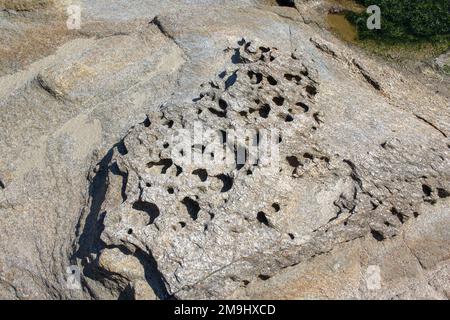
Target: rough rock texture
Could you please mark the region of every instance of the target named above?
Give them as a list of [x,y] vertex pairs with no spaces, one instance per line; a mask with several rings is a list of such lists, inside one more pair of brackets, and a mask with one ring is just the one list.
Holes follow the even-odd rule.
[[[111,159],[104,204],[100,209],[104,217],[104,229],[100,237],[106,248],[100,251],[100,258],[121,247],[124,255],[136,253],[156,263],[160,278],[159,286],[154,289],[179,298],[226,298],[236,290],[258,278],[265,280],[281,269],[328,251],[336,245],[370,234],[379,241],[397,236],[404,222],[422,215],[421,205],[425,202],[437,204],[449,195],[449,154],[444,141],[438,133],[421,139],[421,128],[410,128],[408,134],[417,136],[412,147],[396,136],[384,141],[379,130],[370,140],[381,141],[368,152],[345,155],[345,151],[332,148],[323,142],[344,135],[339,130],[340,124],[327,121],[327,115],[335,110],[333,106],[315,102],[322,92],[321,81],[316,70],[300,55],[286,53],[243,40],[240,47],[232,50],[235,68],[222,72],[219,79],[214,80],[193,104],[165,106],[161,111],[149,114],[147,120],[128,134]],[[177,154],[191,152],[191,159],[210,153],[217,139],[192,140],[188,150],[180,149],[176,136],[188,133],[194,135],[196,123],[225,136],[226,152],[230,149],[227,129],[275,129],[282,135],[274,141],[263,140],[251,135],[247,141],[241,141],[237,148],[244,147],[251,156],[255,147],[266,148],[257,143],[279,144],[278,166],[258,158],[243,164],[233,157],[231,165],[225,161],[191,162]],[[418,243],[427,238],[427,226],[419,224],[419,228],[407,234],[406,240],[425,267],[434,265],[448,255],[448,229],[435,230],[434,251],[429,253]],[[380,106],[379,112],[385,115],[384,130],[394,132],[399,123],[387,120],[391,111]],[[371,110],[369,106],[360,108],[358,116],[362,117]],[[444,210],[437,219],[446,220]],[[346,127],[357,126],[347,119]]]
[[[5,40],[0,53],[0,151],[0,270],[0,297],[17,299],[198,298],[238,297],[297,298],[449,298],[449,180],[450,122],[448,98],[436,92],[439,82],[427,87],[418,79],[346,45],[312,23],[307,6],[317,6],[319,2],[297,1],[297,8],[275,6],[275,1],[190,0],[168,1],[95,1],[79,1],[83,9],[82,30],[65,30],[64,6],[30,7],[29,11],[8,7],[0,12],[0,32]],[[279,173],[261,164],[196,166],[179,163],[172,153],[174,133],[183,126],[190,128],[195,120],[216,131],[235,128],[278,129],[282,138],[279,142]],[[367,266],[380,265],[383,283],[380,290],[367,290],[364,277]],[[66,284],[66,267],[77,264],[81,269],[83,290],[70,290]]]

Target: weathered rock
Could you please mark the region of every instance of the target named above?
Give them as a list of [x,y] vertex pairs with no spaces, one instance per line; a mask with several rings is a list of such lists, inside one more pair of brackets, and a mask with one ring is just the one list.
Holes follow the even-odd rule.
[[[337,244],[370,234],[378,241],[397,236],[402,224],[420,215],[423,201],[436,202],[445,197],[448,187],[448,152],[444,140],[434,130],[427,138],[441,145],[438,153],[420,141],[422,135],[418,129],[402,123],[403,135],[417,135],[415,140],[402,141],[398,138],[380,140],[380,135],[395,131],[400,124],[390,119],[398,112],[382,106],[378,107],[385,130],[372,130],[364,126],[372,122],[370,108],[362,106],[354,119],[346,118],[345,130],[327,116],[335,108],[319,97],[332,91],[323,91],[320,74],[301,57],[243,40],[241,48],[233,49],[231,58],[236,67],[222,72],[219,78],[211,81],[196,103],[188,105],[168,106],[159,112],[148,114],[148,119],[129,133],[111,161],[109,177],[112,197],[106,196],[106,205],[99,210],[105,212],[104,229],[100,238],[108,246],[125,246],[131,253],[136,250],[155,260],[168,295],[183,298],[226,298],[235,290],[259,277],[265,279],[281,269],[328,251]],[[214,132],[226,135],[226,130],[271,129],[281,132],[281,140],[271,141],[279,150],[279,164],[267,167],[259,157],[256,165],[241,164],[233,158],[231,163],[227,161],[192,163],[179,156],[180,151],[195,158],[213,152],[217,158],[217,149],[211,149],[214,138],[209,141],[189,140],[188,149],[180,149],[176,136],[195,134],[196,122]],[[341,148],[347,143],[353,143],[358,135],[363,134],[370,143],[359,146],[358,150]],[[257,140],[251,135],[241,146],[250,154]],[[427,183],[439,188],[440,195],[428,194]],[[339,144],[325,142],[336,139],[336,135],[341,139]],[[370,146],[376,140],[385,142]]]

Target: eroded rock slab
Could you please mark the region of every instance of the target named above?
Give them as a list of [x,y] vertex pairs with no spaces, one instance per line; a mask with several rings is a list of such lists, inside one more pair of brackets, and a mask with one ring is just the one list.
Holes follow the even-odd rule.
[[[280,270],[330,250],[338,244],[369,235],[377,241],[397,237],[404,223],[419,216],[423,202],[435,203],[445,198],[444,193],[432,193],[429,188],[448,190],[448,151],[442,137],[432,129],[430,136],[423,138],[422,129],[388,120],[400,110],[391,110],[380,104],[381,118],[375,121],[368,105],[344,120],[332,112],[337,109],[329,98],[331,91],[324,92],[320,74],[303,56],[243,40],[238,47],[229,50],[234,67],[226,70],[204,87],[200,97],[190,104],[165,106],[158,112],[148,114],[148,120],[131,130],[109,160],[109,173],[105,183],[105,199],[99,212],[104,217],[99,250],[100,260],[112,247],[122,248],[123,255],[135,255],[153,263],[153,274],[159,274],[159,282],[149,282],[160,298],[224,298],[258,278],[267,279]],[[274,130],[279,133],[276,139],[264,139],[260,132],[237,143],[237,149],[245,149],[249,159],[254,155],[254,147],[275,146],[278,152],[270,151],[278,163],[274,166],[258,153],[254,162],[239,163],[239,151],[232,151],[232,161],[214,161],[219,155],[211,146],[223,145],[226,155],[231,143],[228,133],[230,129]],[[181,136],[193,135],[200,125],[222,137],[217,141],[213,136],[201,142],[192,140],[187,149],[179,148]],[[400,126],[406,128],[401,137],[383,141],[374,151],[372,143]],[[191,159],[210,157],[210,162],[185,161],[187,153]],[[432,140],[439,148],[430,147],[426,140]],[[408,148],[400,139],[407,139]]]

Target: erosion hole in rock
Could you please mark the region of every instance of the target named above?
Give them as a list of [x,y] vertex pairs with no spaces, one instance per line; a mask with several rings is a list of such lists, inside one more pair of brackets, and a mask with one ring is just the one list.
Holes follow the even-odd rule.
[[221,99],[219,99],[219,103],[218,101],[219,106],[222,110],[226,110],[228,108],[228,104],[225,100]]
[[265,281],[271,278],[269,275],[260,274],[259,276],[258,274],[258,278],[264,281]]
[[164,143],[163,146],[163,148],[167,149],[169,147],[169,143]]
[[290,115],[287,115],[285,118],[285,122],[291,122],[295,119]]
[[268,117],[270,113],[271,109],[270,105],[266,104],[264,104],[259,110],[259,115],[263,118],[268,118]]
[[[234,64],[239,64],[247,62],[247,60],[243,58],[239,49],[237,47],[234,51],[233,55],[231,57],[231,62]],[[226,77],[226,72],[225,75]]]
[[376,239],[378,241],[383,241],[385,238],[383,234],[376,230],[372,229],[371,228],[371,233],[374,239]]
[[330,163],[330,158],[325,156],[323,156],[319,159],[327,163]]
[[161,159],[160,161],[156,162],[149,162],[147,165],[148,168],[159,167],[161,167],[161,174],[166,174],[167,170],[172,166],[173,162],[171,159]]
[[197,175],[202,182],[206,181],[208,177],[208,174],[206,169],[197,169],[192,172],[193,175]]
[[391,213],[398,218],[401,223],[403,224],[404,222],[404,215],[400,212],[394,207],[391,208]]
[[237,74],[236,72],[234,73],[230,76],[229,76],[225,82],[225,90],[226,90],[233,85],[234,85],[234,84],[237,80]]
[[314,96],[317,94],[317,88],[311,85],[307,85],[305,88],[306,91],[309,95]]
[[280,210],[280,205],[278,203],[274,203],[273,202],[272,207],[275,211],[275,212],[279,212]]
[[309,106],[302,102],[298,102],[297,104],[296,102],[296,106],[297,106],[301,107],[304,111],[305,113],[309,111]]
[[260,73],[256,73],[252,71],[248,71],[247,76],[248,74],[248,76],[252,82],[252,84],[257,84],[261,83],[262,79],[263,79],[263,75]]
[[133,235],[133,230],[134,229],[130,228],[127,230],[127,234],[131,235],[132,233]]
[[122,198],[122,202],[124,202],[127,200],[127,196],[126,189],[128,181],[128,173],[126,172],[121,171],[116,161],[110,166],[110,170],[112,174],[119,176],[121,176],[122,180],[121,193]]
[[145,127],[149,127],[151,126],[151,122],[148,116],[147,116],[143,123],[143,124]]
[[175,190],[174,192],[174,188],[170,187],[168,189],[167,187],[167,192],[170,194],[174,194]]
[[320,114],[317,112],[313,114],[313,117],[315,121],[319,124],[323,123],[323,122],[320,118]]
[[186,223],[182,221],[179,222],[179,223],[182,228],[186,227]]
[[295,1],[293,0],[276,0],[276,1],[279,6],[294,7],[295,7]]
[[437,188],[438,197],[441,198],[446,198],[450,196],[450,192],[449,192],[446,190],[442,188]]
[[288,233],[288,237],[289,236],[291,240],[294,240],[295,238],[294,234],[290,233]]
[[307,152],[306,151],[303,155],[304,158],[306,159],[313,160],[314,158],[315,157],[311,154]]
[[116,144],[117,150],[119,153],[119,154],[123,156],[124,155],[128,154],[128,151],[123,140],[121,141],[120,142]]
[[430,196],[431,196],[432,191],[431,187],[427,186],[429,185],[423,184],[422,185],[422,190],[425,195],[429,197]]
[[138,201],[133,204],[132,208],[139,211],[144,212],[149,215],[149,220],[148,225],[152,224],[155,220],[160,214],[160,211],[157,205],[153,203],[141,201]]
[[279,96],[275,97],[272,99],[275,104],[279,106],[282,106],[284,103],[285,99],[283,97]]
[[286,157],[286,159],[290,166],[294,167],[295,168],[299,167],[300,165],[301,164],[296,156],[290,156]]
[[182,200],[182,204],[184,204],[186,208],[188,213],[192,219],[193,221],[197,220],[198,216],[198,212],[200,211],[200,207],[198,202],[188,197],[186,197]]
[[265,225],[269,227],[270,226],[269,221],[267,218],[266,214],[263,212],[261,211],[257,213],[257,219],[260,223]]
[[221,191],[222,193],[227,192],[233,187],[234,179],[230,176],[225,174],[222,174],[215,176],[222,181],[223,185],[221,189]]
[[220,111],[213,108],[208,108],[209,111],[215,115],[219,117],[224,118],[226,117],[226,112],[224,111]]
[[287,74],[285,74],[284,77],[289,81],[294,81],[298,84],[300,84],[301,80],[301,77],[297,75]]
[[5,185],[0,179],[0,189],[5,189]]
[[176,170],[176,176],[179,176],[183,171],[183,170],[180,166],[176,165],[175,164]]
[[274,86],[278,84],[277,80],[271,76],[268,76],[267,79],[270,85]]
[[172,128],[174,123],[174,121],[172,120],[170,120],[166,122],[166,126],[169,128]]

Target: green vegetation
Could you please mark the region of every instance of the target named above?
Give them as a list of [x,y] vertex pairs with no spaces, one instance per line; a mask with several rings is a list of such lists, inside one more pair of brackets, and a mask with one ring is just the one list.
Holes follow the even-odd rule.
[[450,75],[450,65],[444,65],[443,70],[445,73]]
[[369,39],[389,43],[440,42],[446,43],[447,47],[450,43],[450,0],[357,0],[355,1],[367,7],[371,5],[378,5],[381,10],[381,30],[368,30],[366,23],[369,16],[366,12],[361,13],[349,12],[346,16],[348,20],[357,26],[359,39],[364,40]]

